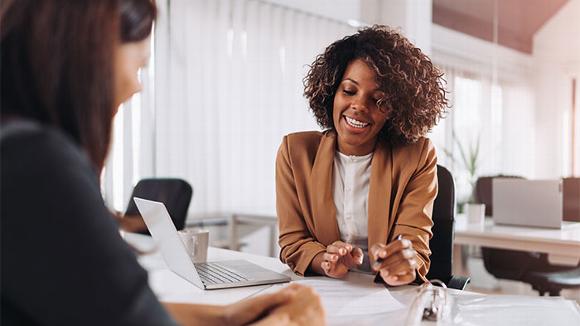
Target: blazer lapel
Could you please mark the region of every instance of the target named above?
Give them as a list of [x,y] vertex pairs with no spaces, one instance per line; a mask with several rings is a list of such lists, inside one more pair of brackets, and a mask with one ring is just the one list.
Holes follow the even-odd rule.
[[389,223],[389,218],[392,178],[392,165],[391,150],[389,145],[378,143],[374,153],[371,164],[371,171],[368,200],[368,245],[370,250],[372,245],[379,243],[386,244],[388,235]]
[[340,239],[340,235],[336,218],[336,210],[333,197],[333,177],[334,159],[336,147],[336,135],[332,132],[325,132],[322,136],[318,149],[309,181],[311,191],[310,196],[312,211],[312,217],[315,230],[315,235],[318,241],[325,245],[328,245],[335,241]]

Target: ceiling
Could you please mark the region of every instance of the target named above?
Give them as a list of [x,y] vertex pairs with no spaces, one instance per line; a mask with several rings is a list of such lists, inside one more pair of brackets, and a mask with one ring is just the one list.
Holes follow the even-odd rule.
[[433,0],[433,23],[488,41],[493,42],[494,10],[494,4],[497,3],[498,8],[498,43],[518,51],[531,54],[533,47],[533,36],[551,17],[555,15],[558,11],[569,0],[447,0]]

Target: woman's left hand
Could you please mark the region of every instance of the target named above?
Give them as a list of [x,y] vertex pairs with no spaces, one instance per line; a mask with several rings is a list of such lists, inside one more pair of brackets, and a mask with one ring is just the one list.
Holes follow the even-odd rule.
[[416,251],[413,249],[412,242],[406,239],[399,240],[395,240],[387,245],[383,244],[376,244],[371,247],[371,253],[375,259],[382,259],[373,263],[373,269],[379,272],[382,278],[388,285],[393,286],[405,285],[414,281],[416,277],[416,270],[417,266]]

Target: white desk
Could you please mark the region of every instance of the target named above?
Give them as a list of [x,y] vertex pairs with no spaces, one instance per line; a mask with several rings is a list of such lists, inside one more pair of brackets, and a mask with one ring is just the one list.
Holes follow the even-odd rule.
[[536,252],[547,253],[550,263],[575,266],[580,262],[580,222],[565,222],[562,229],[553,229],[515,226],[495,225],[492,219],[486,218],[484,225],[472,225],[467,223],[465,216],[459,214],[456,219],[455,228],[455,238],[454,243],[458,245],[472,245],[496,248]]
[[[452,318],[448,323],[455,325],[523,325],[527,326],[552,324],[557,325],[580,325],[580,308],[575,302],[557,298],[552,298],[505,296],[488,296],[465,291],[449,290],[450,298],[454,303],[451,309]],[[139,258],[140,263],[149,271],[150,283],[153,290],[162,301],[173,302],[215,304],[228,304],[258,294],[271,286],[258,286],[234,289],[205,291],[198,288],[168,270],[163,260],[157,252]],[[393,296],[407,308],[382,314],[353,317],[332,318],[332,311],[327,311],[327,320],[329,325],[374,325],[387,323],[391,325],[404,325],[409,305],[412,301],[416,292],[416,286],[405,286],[389,290]],[[213,261],[231,259],[244,259],[274,271],[286,274],[294,280],[299,280],[303,278],[295,275],[283,264],[278,259],[210,247],[207,260]],[[126,234],[125,239],[141,250],[149,250],[154,247],[150,238],[146,236],[133,234]],[[367,275],[351,273],[350,277],[356,278],[363,277],[369,278],[369,283],[372,278]],[[424,322],[425,325],[436,325],[431,322]]]

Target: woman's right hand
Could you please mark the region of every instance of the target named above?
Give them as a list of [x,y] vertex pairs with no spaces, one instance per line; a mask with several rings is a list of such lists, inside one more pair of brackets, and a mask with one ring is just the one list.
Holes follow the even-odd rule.
[[351,268],[362,264],[364,255],[361,249],[350,244],[340,241],[336,241],[327,247],[326,252],[319,253],[314,259],[312,265],[315,272],[334,278],[341,278],[345,276]]
[[296,284],[292,284],[281,291],[289,291],[293,292],[293,299],[289,300],[286,304],[281,305],[276,308],[266,317],[256,324],[256,326],[285,325],[291,326],[305,325],[325,325],[325,314],[319,297],[312,288]]
[[296,284],[292,284],[276,292],[261,295],[223,306],[204,305],[175,303],[164,303],[166,309],[180,325],[188,326],[211,325],[238,326],[251,324],[257,326],[290,326],[313,325],[325,325],[324,311],[319,297],[312,288]]
[[238,302],[224,307],[226,319],[224,325],[244,325],[253,322],[253,325],[267,326],[282,325],[325,325],[325,320],[324,311],[321,304],[320,298],[312,288],[296,284],[292,284],[279,291],[274,293],[259,296]]

